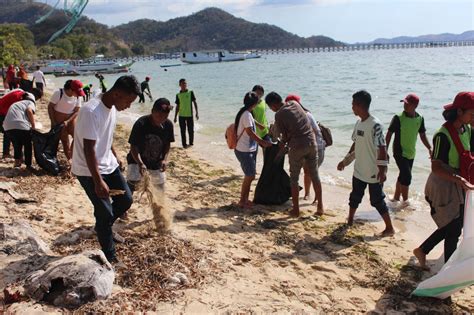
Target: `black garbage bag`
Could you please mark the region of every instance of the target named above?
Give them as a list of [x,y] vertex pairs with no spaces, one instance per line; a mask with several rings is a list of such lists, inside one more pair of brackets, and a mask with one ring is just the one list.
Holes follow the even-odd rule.
[[64,125],[65,124],[61,124],[54,127],[47,133],[42,133],[33,129],[32,134],[32,139],[35,159],[38,165],[47,172],[52,175],[58,175],[60,172],[60,167],[59,162],[57,158],[57,150],[60,138],[60,133]]
[[279,205],[288,201],[291,196],[291,188],[289,176],[284,169],[284,156],[277,160],[275,158],[279,152],[279,148],[278,144],[274,144],[273,146],[265,149],[264,154],[264,165],[258,182],[256,188],[254,198],[254,203],[258,204],[273,205]]

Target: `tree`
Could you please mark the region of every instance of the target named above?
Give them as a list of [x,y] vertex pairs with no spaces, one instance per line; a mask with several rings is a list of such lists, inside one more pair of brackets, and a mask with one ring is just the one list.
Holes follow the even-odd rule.
[[0,65],[5,66],[11,64],[21,64],[25,56],[25,52],[22,46],[15,38],[13,34],[11,34],[4,36],[0,36]]
[[65,38],[60,38],[62,39],[58,39],[52,43],[52,46],[62,50],[61,54],[65,56],[57,58],[71,58],[73,55],[74,49],[73,45],[69,39]]
[[96,51],[96,53],[100,54],[107,55],[107,54],[109,50],[106,46],[103,46],[99,47]]
[[144,55],[145,53],[145,47],[141,44],[135,44],[131,47],[131,51],[136,55]]

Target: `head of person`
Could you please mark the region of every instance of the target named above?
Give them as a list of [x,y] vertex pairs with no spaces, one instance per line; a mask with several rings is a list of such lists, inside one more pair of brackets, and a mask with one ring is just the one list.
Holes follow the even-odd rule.
[[147,82],[151,80],[151,79],[148,75],[145,79],[146,82],[147,80]]
[[274,92],[270,92],[270,93],[266,95],[265,100],[266,104],[270,107],[271,110],[275,112],[279,110],[283,105],[283,101],[281,96],[278,93]]
[[289,94],[285,99],[285,103],[292,102],[290,101],[297,102],[305,112],[309,112],[309,110],[302,105],[301,102],[301,97],[299,95],[293,94]]
[[99,73],[95,73],[95,77],[97,78],[101,78],[100,77]]
[[252,89],[252,92],[255,92],[258,96],[260,100],[264,95],[264,90],[263,86],[259,85],[255,85]]
[[110,90],[106,93],[115,107],[118,111],[122,111],[130,107],[132,103],[136,100],[137,96],[141,94],[141,90],[140,85],[135,76],[131,75],[125,75],[118,78]]
[[36,66],[36,70],[40,70],[40,66]]
[[80,97],[85,96],[85,93],[82,88],[83,88],[83,84],[81,81],[77,80],[67,80],[64,85],[64,92],[70,97],[74,96],[75,97]]
[[179,80],[179,85],[181,89],[182,90],[186,90],[187,88],[187,83],[186,79],[183,78]]
[[40,89],[36,88],[32,88],[30,93],[33,94],[35,101],[41,99],[43,95],[43,93]]
[[173,108],[171,105],[169,100],[165,98],[158,98],[160,99],[156,100],[152,108],[151,114],[151,118],[153,122],[153,124],[158,125],[160,125],[165,122],[168,118],[170,112]]
[[242,115],[245,111],[252,111],[255,107],[259,101],[259,97],[258,96],[255,92],[247,92],[244,97],[243,102],[243,106],[239,111],[235,119],[235,127],[237,130],[239,122]]
[[404,103],[404,111],[409,113],[413,113],[416,109],[419,103],[419,98],[416,94],[410,93],[402,100],[399,101]]
[[352,95],[352,109],[353,111],[356,116],[360,116],[361,114],[365,114],[369,112],[371,100],[371,96],[368,92],[364,90],[360,90]]
[[455,96],[453,103],[445,105],[443,115],[446,121],[453,122],[458,122],[462,124],[469,124],[474,125],[474,92],[460,92]]

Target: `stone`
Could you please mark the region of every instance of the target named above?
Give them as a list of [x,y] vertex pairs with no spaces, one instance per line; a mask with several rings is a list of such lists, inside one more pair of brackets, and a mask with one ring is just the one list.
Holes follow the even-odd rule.
[[0,222],[0,252],[3,252],[8,255],[24,255],[28,256],[33,255],[50,255],[52,254],[48,246],[36,233],[26,221],[16,221],[10,224]]
[[38,301],[44,301],[53,305],[63,307],[74,308],[91,301],[106,299],[111,295],[115,274],[114,270],[104,255],[102,251],[98,250],[86,251],[80,254],[68,256],[51,262],[44,266],[44,270],[39,270],[29,275],[25,282],[24,286],[26,295]]

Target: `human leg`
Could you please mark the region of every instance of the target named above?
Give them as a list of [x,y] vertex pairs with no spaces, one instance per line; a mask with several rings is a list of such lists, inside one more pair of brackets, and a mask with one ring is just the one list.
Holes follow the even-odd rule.
[[288,156],[289,164],[291,192],[293,207],[290,215],[298,217],[300,212],[299,205],[299,183],[298,185],[300,173],[305,161],[304,157],[306,152],[305,149],[293,149],[289,151]]
[[317,210],[316,215],[324,215],[324,210],[322,196],[322,187],[319,175],[318,162],[318,157],[316,147],[312,146],[308,146],[307,151],[308,151],[305,156],[305,164],[308,168],[310,177],[313,184],[315,196],[314,203],[317,201]]
[[23,142],[24,154],[25,160],[25,164],[27,167],[31,167],[32,165],[32,149],[33,151],[32,144],[32,140],[31,133],[30,131],[22,130],[23,136],[22,135]]
[[310,195],[311,181],[312,183],[311,178],[309,174],[309,170],[306,165],[304,167],[303,165],[304,177],[304,193],[305,191],[304,200],[310,199],[309,198]]
[[3,133],[3,156],[1,157],[5,158],[10,157],[10,152],[11,140],[10,138],[3,128],[3,122],[6,116],[0,115],[0,132]]
[[191,145],[191,147],[194,143],[194,122],[193,117],[189,117],[188,119],[187,117],[187,126],[189,137],[189,145]]
[[352,225],[353,223],[355,213],[358,207],[362,200],[367,183],[364,182],[360,180],[353,176],[352,181],[352,190],[349,197],[349,208],[348,225]]
[[181,136],[182,147],[185,148],[187,147],[186,136],[186,118],[180,116],[179,119],[179,124]]
[[383,184],[377,183],[370,183],[369,186],[370,201],[372,206],[375,207],[383,219],[385,224],[385,230],[382,232],[381,236],[387,236],[394,235],[395,231],[392,224],[388,208],[385,202],[385,195],[383,191]]
[[446,237],[444,243],[444,256],[445,262],[447,262],[456,249],[458,244],[459,238],[462,232],[464,212],[462,208],[463,204],[461,207],[460,216],[449,223],[446,227]]
[[244,177],[241,188],[241,193],[239,202],[239,206],[244,207],[248,206],[250,203],[249,199],[249,195],[251,183],[255,178],[256,172],[256,161],[255,157],[257,152],[242,152],[234,150],[236,156],[240,163],[242,169],[244,173]]
[[23,154],[22,150],[23,150],[21,135],[19,132],[21,130],[19,130],[13,129],[15,130],[10,130],[6,131],[6,133],[11,140],[13,145],[14,153],[14,157],[15,161],[14,166],[16,167],[20,167],[23,159]]

